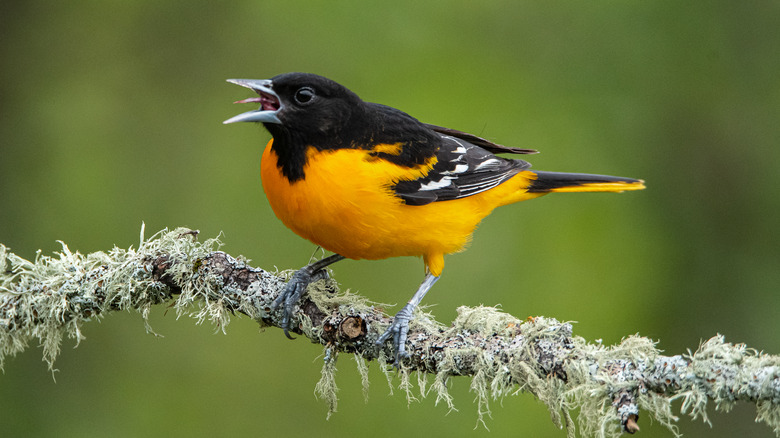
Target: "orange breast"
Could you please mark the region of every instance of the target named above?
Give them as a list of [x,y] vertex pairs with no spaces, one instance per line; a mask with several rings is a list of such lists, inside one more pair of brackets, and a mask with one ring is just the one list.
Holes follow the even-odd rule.
[[409,169],[369,155],[369,151],[357,149],[343,149],[321,152],[309,147],[304,179],[291,183],[279,171],[271,140],[266,147],[262,159],[261,171],[263,186],[271,206],[277,217],[295,233],[328,250],[352,259],[379,259],[398,256],[423,256],[430,272],[439,276],[443,267],[443,255],[463,249],[478,223],[497,206],[541,196],[539,193],[527,194],[525,190],[533,176],[531,172],[522,172],[498,187],[470,197],[418,206],[410,206],[392,194],[390,186],[398,181],[417,178],[425,174],[434,163]]

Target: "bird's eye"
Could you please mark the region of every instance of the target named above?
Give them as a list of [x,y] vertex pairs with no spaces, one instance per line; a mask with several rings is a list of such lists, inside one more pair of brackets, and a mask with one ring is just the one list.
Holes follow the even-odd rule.
[[312,88],[308,87],[302,87],[295,92],[294,98],[298,104],[307,104],[311,102],[315,96],[315,92]]

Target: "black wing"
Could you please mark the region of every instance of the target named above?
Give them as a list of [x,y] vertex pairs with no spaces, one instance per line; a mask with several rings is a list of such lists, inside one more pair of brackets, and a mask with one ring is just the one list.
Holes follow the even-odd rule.
[[468,133],[445,127],[424,123],[424,125],[430,129],[446,136],[455,137],[480,147],[495,154],[500,153],[525,154],[535,154],[539,152],[537,150],[512,147],[497,144],[478,136]]
[[440,133],[441,145],[437,153],[437,162],[425,177],[408,181],[400,181],[393,186],[395,193],[410,205],[424,205],[432,202],[456,199],[473,195],[493,188],[525,169],[529,168],[530,164],[523,160],[515,160],[498,157],[485,148],[476,145],[462,138]]

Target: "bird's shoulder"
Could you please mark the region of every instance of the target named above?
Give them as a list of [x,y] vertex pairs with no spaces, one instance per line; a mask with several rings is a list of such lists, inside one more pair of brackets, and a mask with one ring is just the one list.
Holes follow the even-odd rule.
[[440,148],[449,146],[456,148],[451,139],[461,140],[470,145],[479,147],[493,154],[505,153],[514,154],[536,154],[536,150],[501,145],[476,135],[462,131],[437,125],[421,122],[407,113],[389,106],[375,103],[363,102],[365,110],[360,112],[356,122],[350,124],[351,128],[346,131],[347,136],[352,137],[352,141],[345,143],[355,146],[371,149],[381,144],[395,145],[400,143],[403,147],[400,154],[387,154],[381,156],[398,164],[418,165],[435,155]]
[[394,194],[410,205],[424,205],[433,202],[451,200],[471,196],[485,191],[497,186],[523,170],[530,168],[530,163],[523,160],[503,158],[484,148],[458,137],[437,133],[440,140],[433,166],[421,177],[399,181],[393,185]]

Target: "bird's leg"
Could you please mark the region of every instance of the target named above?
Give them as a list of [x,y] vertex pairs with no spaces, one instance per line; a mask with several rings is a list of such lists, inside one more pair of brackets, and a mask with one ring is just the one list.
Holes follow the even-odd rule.
[[411,320],[414,310],[424,297],[427,292],[440,277],[428,273],[416,292],[406,305],[395,315],[392,324],[388,328],[376,341],[377,345],[383,344],[386,340],[392,336],[392,341],[395,351],[395,358],[394,365],[398,365],[399,361],[409,356],[405,349],[405,345],[409,328],[409,321]]
[[345,257],[338,254],[333,254],[320,260],[307,265],[295,272],[283,291],[277,297],[272,304],[272,309],[276,309],[283,304],[283,315],[281,325],[286,336],[290,339],[294,339],[289,333],[291,316],[293,311],[293,307],[300,299],[306,291],[309,284],[324,277],[326,274],[324,268],[329,265],[345,258]]

